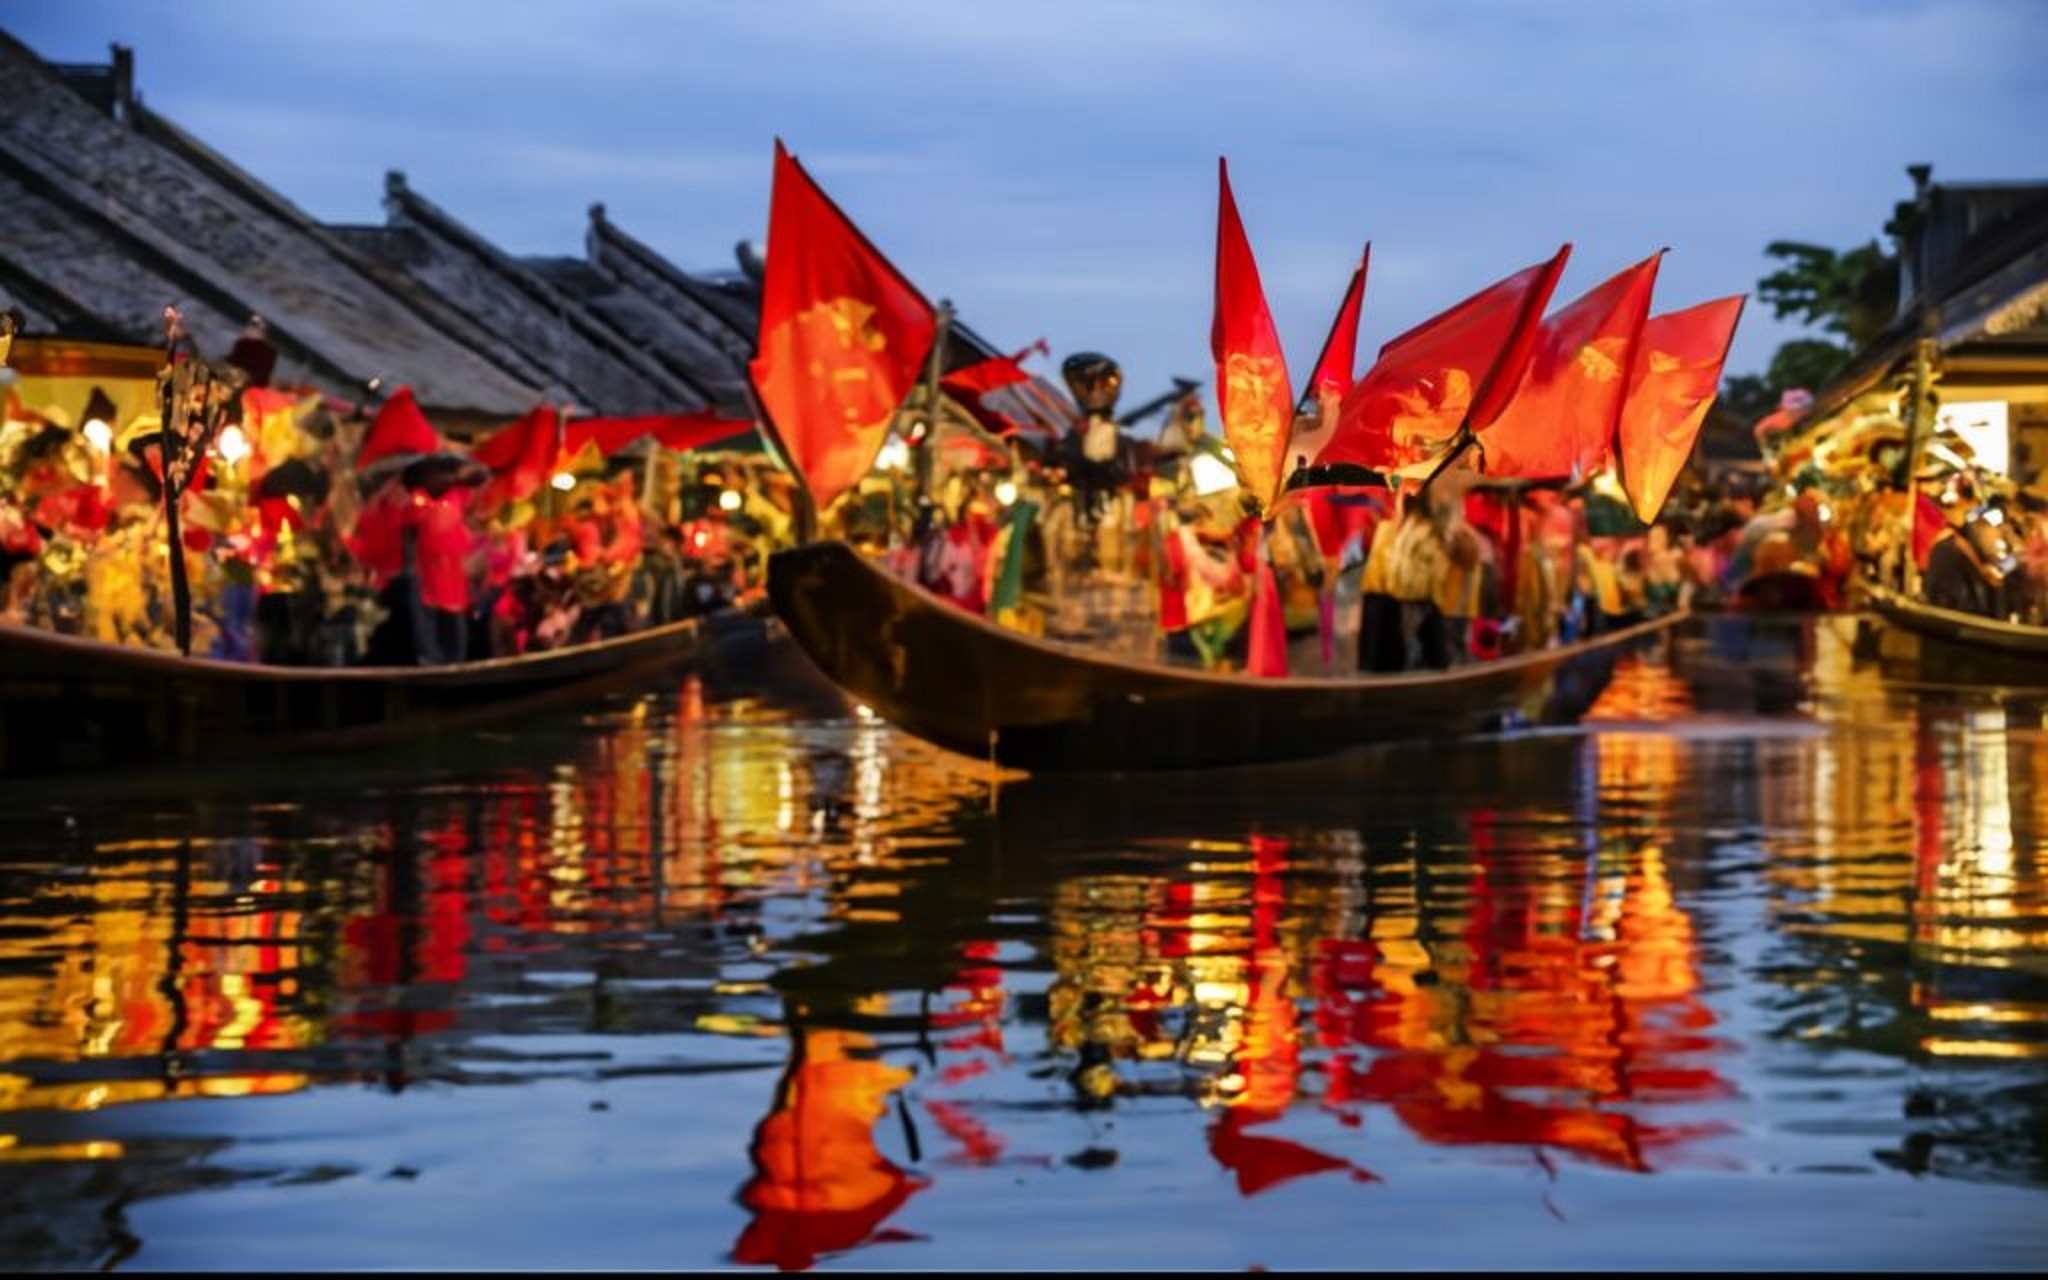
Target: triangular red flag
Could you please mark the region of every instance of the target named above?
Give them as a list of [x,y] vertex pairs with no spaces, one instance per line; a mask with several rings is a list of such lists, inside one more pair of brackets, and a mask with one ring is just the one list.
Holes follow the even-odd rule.
[[1542,322],[1526,370],[1512,400],[1492,425],[1477,434],[1486,475],[1532,479],[1589,474],[1598,468],[1613,445],[1663,251],[1607,279]]
[[1004,386],[1028,382],[1032,376],[1020,366],[1022,358],[1028,350],[1015,356],[998,355],[943,375],[940,382],[944,388],[957,394],[971,395],[976,397]]
[[1719,380],[1747,295],[1737,295],[1651,318],[1645,323],[1618,432],[1622,482],[1637,517],[1646,523],[1654,521],[1690,454],[1716,394]]
[[1215,296],[1211,341],[1217,373],[1217,393],[1225,438],[1245,487],[1269,512],[1283,476],[1286,443],[1292,428],[1293,399],[1282,349],[1229,183],[1226,162],[1219,159],[1219,205],[1215,277]]
[[359,469],[387,455],[436,452],[441,446],[438,434],[419,409],[409,386],[400,386],[381,406],[366,433],[354,463]]
[[1572,247],[1566,243],[1555,256],[1493,284],[1384,345],[1378,361],[1344,397],[1336,429],[1313,461],[1321,465],[1346,464],[1383,471],[1423,460],[1457,435],[1461,426],[1477,431],[1490,424],[1506,405],[1526,365],[1541,315]]
[[1355,355],[1362,301],[1370,260],[1370,246],[1368,242],[1348,283],[1337,312],[1304,392],[1304,396],[1312,400],[1328,393],[1341,398],[1354,384]]
[[495,473],[480,495],[487,506],[504,501],[516,501],[529,496],[549,481],[560,452],[561,438],[558,412],[553,405],[541,404],[473,448],[470,455]]
[[756,356],[749,365],[753,385],[784,452],[821,508],[858,483],[873,465],[897,409],[916,380],[937,328],[931,304],[856,228],[777,140]]

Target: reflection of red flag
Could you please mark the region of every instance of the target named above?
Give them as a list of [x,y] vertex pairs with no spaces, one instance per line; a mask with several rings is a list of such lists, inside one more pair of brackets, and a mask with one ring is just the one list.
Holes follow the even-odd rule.
[[1490,424],[1505,406],[1526,364],[1542,313],[1570,251],[1568,243],[1552,258],[1503,279],[1384,345],[1377,362],[1344,397],[1335,431],[1314,460],[1320,464],[1346,464],[1382,470],[1422,460],[1465,425],[1476,431]]
[[439,436],[418,407],[410,387],[400,386],[380,408],[365,435],[355,461],[359,468],[383,457],[400,454],[434,452],[440,448]]
[[484,491],[488,500],[516,501],[530,495],[550,480],[560,449],[559,416],[554,406],[541,404],[472,449],[472,457],[491,469],[495,475]]
[[1618,431],[1622,481],[1638,519],[1653,522],[1691,451],[1712,402],[1746,296],[1737,295],[1648,319],[1643,330]]
[[820,506],[827,505],[857,482],[872,466],[897,408],[914,382],[936,332],[932,305],[875,248],[815,184],[777,140],[756,358],[749,365],[753,384],[791,462]]
[[1369,243],[1365,248],[1359,265],[1353,272],[1304,393],[1311,398],[1320,396],[1326,390],[1341,398],[1354,384],[1354,364],[1359,321],[1364,287],[1369,266],[1370,248]]
[[1925,493],[1915,493],[1914,498],[1914,510],[1912,530],[1912,552],[1916,566],[1924,570],[1931,549],[1948,525],[1939,505]]
[[1289,673],[1285,622],[1274,570],[1262,553],[1258,558],[1257,573],[1249,621],[1250,631],[1246,672],[1252,675],[1266,677],[1286,677]]
[[1283,476],[1285,444],[1292,425],[1293,399],[1279,337],[1263,293],[1255,261],[1240,220],[1227,175],[1227,163],[1219,159],[1219,206],[1211,345],[1217,368],[1218,399],[1226,440],[1248,491],[1269,511]]
[[1635,352],[1648,312],[1662,251],[1614,275],[1541,323],[1529,363],[1512,401],[1491,426],[1478,435],[1485,471],[1489,475],[1534,478],[1591,474],[1610,450],[1627,392]]

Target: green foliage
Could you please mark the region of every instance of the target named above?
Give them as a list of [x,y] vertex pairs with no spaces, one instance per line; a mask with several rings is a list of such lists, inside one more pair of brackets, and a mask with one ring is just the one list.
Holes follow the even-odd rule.
[[1792,318],[1846,340],[1853,349],[1874,340],[1888,326],[1897,302],[1898,260],[1873,241],[1845,252],[1800,242],[1777,241],[1766,246],[1765,254],[1783,265],[1759,281],[1758,295],[1780,319]]
[[1722,405],[1748,422],[1775,410],[1783,391],[1799,387],[1818,392],[1839,375],[1856,352],[1887,330],[1896,309],[1899,275],[1897,258],[1874,241],[1843,252],[1804,242],[1774,241],[1764,251],[1778,266],[1758,282],[1758,296],[1778,318],[1796,320],[1827,336],[1794,338],[1778,347],[1764,375],[1733,375],[1723,382]]

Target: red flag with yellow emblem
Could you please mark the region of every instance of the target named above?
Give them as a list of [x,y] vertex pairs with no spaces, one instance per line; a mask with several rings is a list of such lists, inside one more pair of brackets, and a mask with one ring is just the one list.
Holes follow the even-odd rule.
[[1713,400],[1747,295],[1736,295],[1647,319],[1634,363],[1618,432],[1622,483],[1639,520],[1653,522],[1687,460]]
[[861,233],[777,141],[756,357],[749,363],[752,383],[784,450],[819,507],[827,506],[868,472],[883,443],[893,415],[916,380],[934,337],[937,322],[931,304]]
[[1662,250],[1601,283],[1542,322],[1525,374],[1505,411],[1477,437],[1486,475],[1526,478],[1584,475],[1596,470],[1611,449],[1627,393],[1636,347],[1646,321]]
[[1219,159],[1219,198],[1214,307],[1211,341],[1217,372],[1218,399],[1225,437],[1244,485],[1269,511],[1284,474],[1286,442],[1293,426],[1293,397],[1278,335],[1262,289],[1256,263],[1242,227],[1227,174],[1227,162]]
[[1457,435],[1461,426],[1477,431],[1490,424],[1508,403],[1526,365],[1541,316],[1571,249],[1566,243],[1552,259],[1531,266],[1492,285],[1384,345],[1376,364],[1354,385],[1342,402],[1336,429],[1313,461],[1320,465],[1343,464],[1383,471],[1423,460]]

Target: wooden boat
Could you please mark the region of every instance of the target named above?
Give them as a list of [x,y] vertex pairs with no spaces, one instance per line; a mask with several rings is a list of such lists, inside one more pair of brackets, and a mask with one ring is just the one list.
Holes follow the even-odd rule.
[[181,657],[175,653],[117,645],[0,622],[0,777],[294,750],[347,748],[483,723],[685,665],[713,669],[750,660],[769,644],[773,622],[758,599],[749,606],[617,637],[535,654],[431,667],[285,667]]
[[1869,609],[1887,624],[1874,638],[1879,660],[1901,669],[1900,677],[1941,684],[1995,685],[2018,688],[2048,688],[2048,627],[2032,626],[1934,606],[1876,584],[1865,584],[1863,595]]
[[1671,615],[1586,642],[1450,670],[1356,677],[1273,679],[1211,673],[1113,657],[1003,629],[890,574],[842,543],[820,542],[777,553],[769,563],[769,599],[793,638],[827,676],[885,720],[949,750],[1033,771],[1197,768],[1305,758],[1372,741],[1478,732],[1497,726],[1504,716],[1541,707],[1561,674],[1576,661],[1607,662],[1622,648],[1661,633],[1685,615]]

